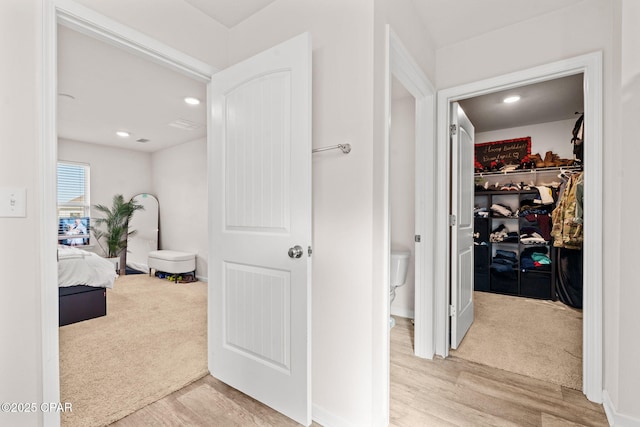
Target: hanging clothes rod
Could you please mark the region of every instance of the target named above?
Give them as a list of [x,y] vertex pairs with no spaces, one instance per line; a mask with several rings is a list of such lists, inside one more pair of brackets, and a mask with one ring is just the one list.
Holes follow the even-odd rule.
[[351,150],[351,145],[348,143],[344,144],[340,144],[332,146],[324,147],[320,148],[312,149],[312,153],[336,149],[341,149],[344,154],[348,154]]

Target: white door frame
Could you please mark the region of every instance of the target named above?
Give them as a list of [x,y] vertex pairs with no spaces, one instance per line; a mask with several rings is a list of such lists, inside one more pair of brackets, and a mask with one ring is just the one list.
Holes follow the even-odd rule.
[[[420,236],[421,243],[415,245],[415,305],[414,309],[415,335],[414,351],[417,357],[433,358],[435,351],[434,341],[431,333],[434,323],[432,304],[434,292],[434,256],[435,216],[436,210],[433,202],[436,194],[435,177],[436,165],[436,134],[435,130],[436,106],[436,89],[391,28],[387,25],[388,54],[385,103],[385,194],[386,217],[385,224],[385,256],[390,257],[389,173],[390,163],[391,80],[394,76],[411,94],[415,99],[415,204],[416,208],[415,227],[415,234]],[[388,257],[385,261],[386,268],[385,279],[387,286],[390,282],[389,269],[390,261]],[[386,288],[387,306],[390,292]],[[385,319],[389,318],[388,312]]]
[[[60,402],[59,361],[58,294],[56,251],[57,237],[54,226],[57,222],[56,201],[57,139],[57,27],[58,23],[171,68],[197,80],[208,83],[217,70],[209,65],[170,47],[70,0],[43,0],[42,35],[43,57],[41,134],[39,140],[39,176],[37,191],[42,204],[40,221],[41,307],[42,351],[42,402]],[[60,414],[52,411],[42,413],[43,426],[60,426]],[[210,129],[209,120],[207,116],[207,129]]]
[[448,269],[450,252],[448,212],[450,194],[448,129],[449,117],[449,104],[455,101],[537,82],[583,73],[584,77],[585,123],[586,140],[584,151],[585,186],[584,209],[584,233],[589,242],[583,249],[584,264],[583,327],[583,391],[589,400],[601,403],[603,388],[603,305],[602,280],[603,274],[602,253],[603,165],[602,161],[603,143],[603,111],[602,52],[596,52],[513,73],[443,90],[438,93],[437,191],[436,240],[439,244],[439,249],[435,254],[435,298],[433,308],[436,315],[434,334],[436,341],[436,354],[446,357],[449,351],[449,335],[450,327],[448,315],[450,274]]
[[383,222],[383,247],[384,259],[382,271],[384,288],[379,290],[383,306],[380,311],[384,315],[379,319],[374,319],[374,326],[383,331],[382,349],[383,355],[378,372],[382,373],[380,387],[374,387],[375,401],[381,403],[380,416],[388,421],[389,417],[390,348],[389,333],[390,300],[389,295],[390,273],[390,218],[389,195],[391,96],[392,77],[396,77],[415,99],[415,176],[416,234],[421,236],[422,243],[415,246],[416,285],[415,296],[415,355],[426,358],[432,358],[435,350],[432,333],[433,329],[433,285],[434,255],[432,242],[435,230],[435,210],[432,201],[435,197],[435,109],[436,93],[432,84],[393,30],[387,23],[385,31],[385,96],[383,196],[384,215]]

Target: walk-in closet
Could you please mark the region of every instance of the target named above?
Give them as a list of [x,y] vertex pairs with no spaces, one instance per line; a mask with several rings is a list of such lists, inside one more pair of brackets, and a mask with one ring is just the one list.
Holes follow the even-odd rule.
[[582,385],[582,222],[584,113],[583,76],[579,74],[462,100],[460,105],[475,127],[474,268],[475,321],[460,347],[452,353],[466,359],[546,380],[579,390]]

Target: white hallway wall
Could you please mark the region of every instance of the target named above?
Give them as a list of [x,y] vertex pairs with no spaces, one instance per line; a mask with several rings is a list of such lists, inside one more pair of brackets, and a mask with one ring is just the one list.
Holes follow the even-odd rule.
[[[622,0],[607,2],[596,0],[586,0],[572,6],[476,37],[437,51],[437,86],[442,88],[455,86],[599,50],[604,52],[604,201],[603,212],[604,240],[603,254],[604,274],[604,385],[617,412],[640,423],[640,406],[636,403],[640,392],[640,375],[637,365],[640,354],[640,342],[632,337],[640,323],[640,312],[633,308],[638,300],[637,282],[630,279],[635,273],[633,260],[623,263],[621,259],[625,243],[620,243],[622,232],[626,237],[622,241],[630,242],[638,239],[640,232],[630,219],[622,220],[620,207],[625,199],[621,195],[625,186],[620,173],[622,159],[634,159],[629,153],[638,152],[634,140],[633,118],[622,124],[615,112],[620,113],[619,83],[621,70],[620,57],[616,43],[620,41],[617,11]],[[638,30],[631,24],[638,15],[633,15],[622,35],[623,45],[629,48],[625,56],[637,58],[631,48],[637,44]],[[636,90],[637,62],[632,61],[625,66],[628,87]],[[637,200],[624,202],[632,205],[632,211],[637,210]],[[487,15],[477,19],[490,19],[492,11],[487,9]],[[629,160],[625,160],[629,171],[634,171]],[[629,106],[637,106],[637,100],[629,100]],[[623,1],[631,10],[634,2]],[[620,133],[615,129],[618,124],[622,125]],[[571,31],[567,31],[568,22],[572,23]],[[466,67],[467,63],[473,63],[474,67]]]
[[[617,368],[619,380],[617,398],[613,402],[617,411],[621,415],[619,425],[640,426],[640,368],[637,363],[640,358],[640,342],[638,338],[638,325],[640,325],[640,311],[637,307],[640,296],[640,286],[638,286],[637,261],[638,248],[634,244],[640,236],[640,228],[631,213],[636,212],[640,209],[640,203],[637,197],[629,196],[629,192],[635,185],[638,175],[638,159],[640,159],[640,146],[637,142],[637,120],[640,112],[640,29],[637,24],[640,20],[640,3],[635,0],[622,0],[621,75],[621,105],[618,125],[621,131],[621,170],[618,182],[611,182],[611,185],[619,184],[622,194],[621,206],[616,218],[612,215],[605,217],[605,224],[619,219],[620,228],[618,236],[614,236],[620,244],[620,261],[619,306],[617,310],[609,314],[608,318],[618,315],[618,321],[605,328],[607,332],[618,324],[619,334],[618,351],[609,353],[609,357],[618,359],[610,362]],[[605,281],[605,287],[609,286],[609,282]],[[611,188],[608,184],[605,192]],[[613,206],[609,211],[616,211]],[[610,165],[615,168],[615,162]]]
[[228,29],[186,2],[174,0],[73,0],[78,3],[147,35],[167,45],[220,69],[224,68],[227,63],[227,49]]
[[[41,195],[38,191],[40,179],[38,138],[40,129],[40,66],[39,45],[41,37],[39,16],[40,2],[36,1],[9,0],[0,2],[0,29],[11,37],[0,37],[0,117],[0,187],[20,187],[26,189],[26,218],[0,218],[0,235],[7,244],[0,245],[0,267],[3,271],[19,273],[20,280],[10,280],[6,274],[0,281],[0,356],[0,402],[41,402],[42,382],[41,286],[40,267],[38,257],[41,249],[40,236]],[[41,415],[36,413],[22,414],[1,412],[0,425],[23,426],[38,425]],[[51,253],[55,257],[55,247]]]

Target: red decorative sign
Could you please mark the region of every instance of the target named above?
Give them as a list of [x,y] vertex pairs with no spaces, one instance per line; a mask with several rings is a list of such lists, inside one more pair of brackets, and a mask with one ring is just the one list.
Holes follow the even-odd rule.
[[525,137],[516,139],[488,142],[475,145],[475,158],[476,164],[479,163],[484,167],[490,167],[492,162],[502,161],[506,165],[519,164],[526,156],[531,154],[531,137]]

